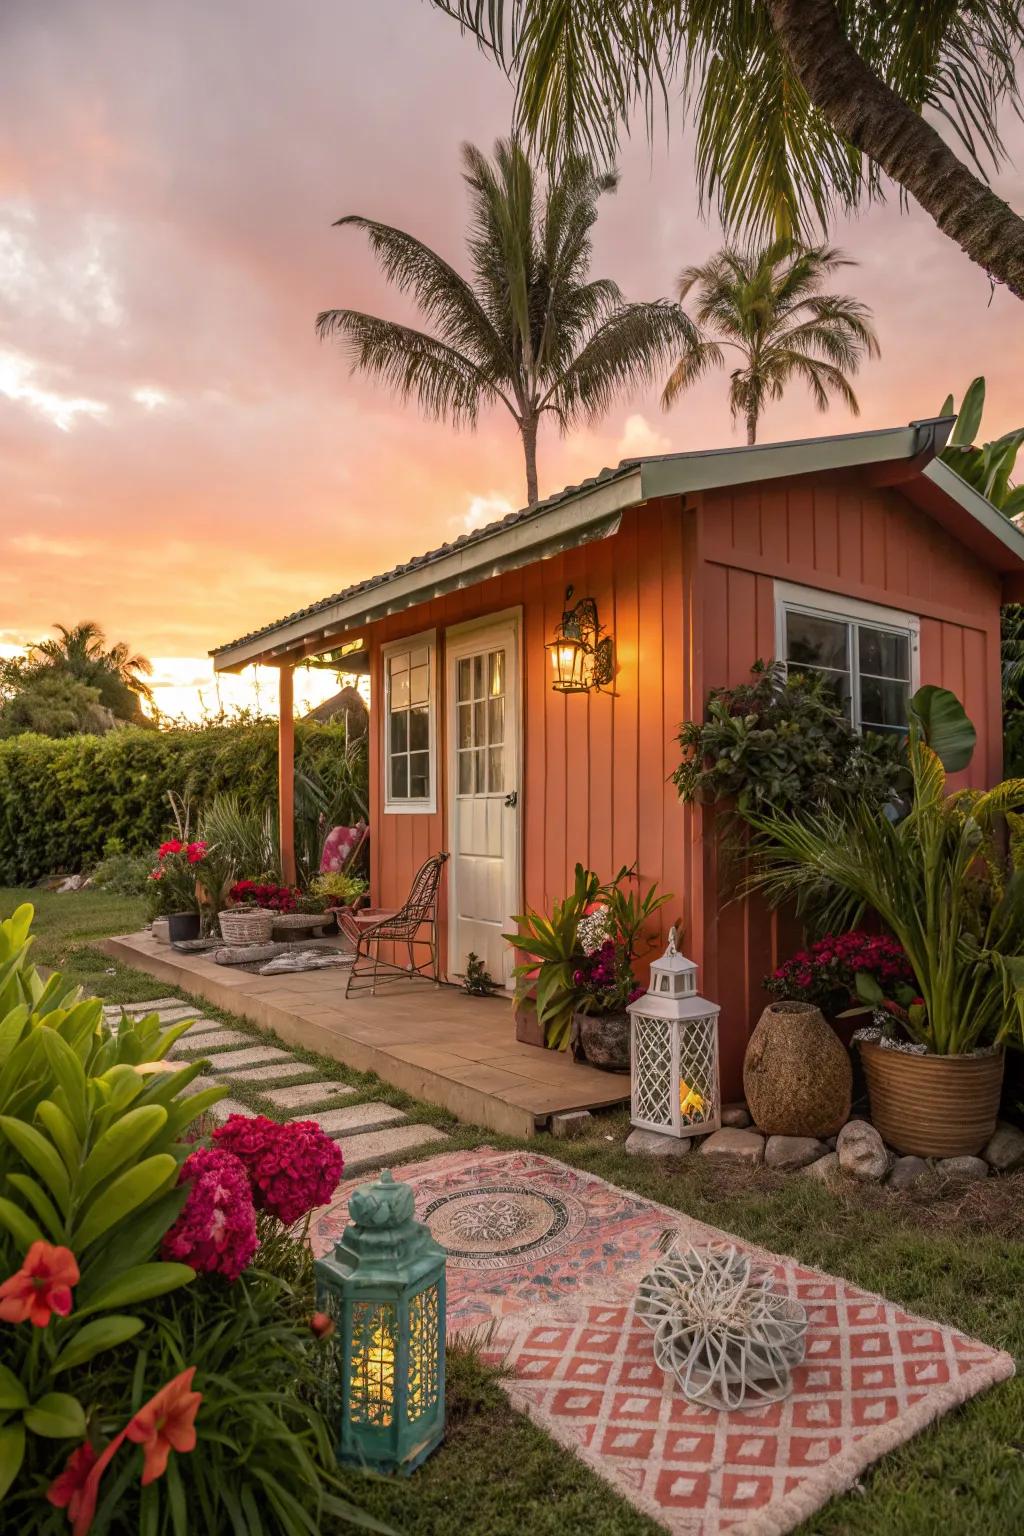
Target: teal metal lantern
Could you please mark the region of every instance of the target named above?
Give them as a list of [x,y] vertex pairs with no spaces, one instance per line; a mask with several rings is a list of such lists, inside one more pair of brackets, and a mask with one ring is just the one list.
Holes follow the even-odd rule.
[[340,1380],[340,1431],[336,1451],[339,1462],[363,1466],[381,1472],[411,1472],[442,1441],[444,1429],[445,1323],[445,1251],[414,1216],[414,1196],[410,1185],[396,1182],[387,1170],[376,1183],[356,1189],[349,1201],[350,1222],[331,1255],[315,1262],[317,1303],[336,1323],[332,1339]]

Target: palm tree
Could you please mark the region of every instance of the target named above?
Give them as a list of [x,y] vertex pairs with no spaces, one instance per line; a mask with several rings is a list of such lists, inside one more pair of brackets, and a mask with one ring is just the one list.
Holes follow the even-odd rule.
[[152,672],[152,665],[146,656],[132,652],[126,643],[118,642],[108,648],[104,631],[94,621],[83,621],[69,628],[60,624],[54,625],[59,637],[45,640],[32,647],[27,666],[32,673],[53,672],[62,673],[98,690],[101,702],[119,719],[136,720],[142,718],[140,698],[152,703],[152,691],[146,679]]
[[[581,0],[432,0],[488,46],[517,83],[517,124],[554,159],[566,153],[614,154],[621,127],[642,102],[652,131],[658,98],[666,103],[675,76],[695,121],[698,180],[707,202],[717,202],[726,227],[812,239],[814,227],[827,232],[832,213],[883,196],[885,177],[918,203],[990,278],[1024,298],[1024,221],[986,184],[985,163],[999,167],[1007,158],[997,125],[1002,106],[1016,110],[1020,100],[1017,56],[1024,41],[1024,15],[1019,0],[878,0],[868,5],[845,0]],[[963,159],[933,125],[936,117],[946,125]]]
[[781,399],[788,384],[797,379],[806,383],[819,410],[828,410],[830,394],[840,397],[855,415],[860,407],[847,376],[857,371],[864,356],[878,356],[879,349],[867,307],[854,298],[820,291],[826,281],[839,267],[852,264],[831,247],[804,248],[791,240],[779,240],[764,249],[745,252],[724,248],[703,265],[684,268],[678,284],[681,303],[696,288],[696,341],[685,349],[664,387],[662,403],[667,410],[684,390],[711,368],[726,364],[726,350],[738,352],[740,361],[731,374],[729,397],[733,419],[745,419],[748,445],[756,443],[758,422],[768,401]]
[[692,333],[679,307],[667,301],[628,304],[612,280],[588,278],[598,196],[615,188],[614,174],[596,174],[586,157],[571,154],[543,185],[525,153],[514,140],[498,141],[493,164],[474,145],[463,146],[464,177],[470,190],[471,217],[467,245],[473,279],[470,283],[433,250],[402,230],[353,214],[336,222],[364,229],[389,281],[410,294],[433,331],[416,330],[396,322],[347,309],[327,310],[317,317],[320,339],[338,333],[347,344],[353,366],[383,379],[404,399],[414,397],[427,416],[474,427],[482,405],[503,404],[517,424],[524,448],[528,502],[537,501],[537,434],[542,416],[553,415],[563,430],[576,421],[601,416],[621,390],[650,381]]

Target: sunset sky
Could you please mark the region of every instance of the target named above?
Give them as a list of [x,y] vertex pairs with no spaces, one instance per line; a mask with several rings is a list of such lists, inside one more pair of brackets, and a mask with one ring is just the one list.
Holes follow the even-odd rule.
[[[522,504],[522,456],[510,417],[494,411],[473,436],[422,420],[373,383],[351,377],[336,345],[320,345],[312,328],[318,309],[344,305],[410,318],[413,311],[382,282],[360,233],[330,226],[352,211],[407,227],[463,269],[464,195],[457,150],[465,138],[486,147],[509,126],[512,93],[495,66],[424,0],[39,0],[3,0],[0,36],[0,650],[43,636],[51,623],[92,619],[154,658],[162,707],[195,715],[218,704],[206,650]],[[890,426],[933,413],[978,372],[988,376],[987,437],[1024,421],[1024,305],[998,291],[915,208],[902,217],[896,199],[831,233],[859,263],[843,284],[874,308],[883,354],[858,381],[863,427]],[[679,269],[718,248],[722,233],[698,213],[688,138],[679,124],[650,152],[641,133],[622,152],[620,191],[604,201],[595,241],[594,275],[615,277],[631,298],[668,296]],[[665,416],[655,393],[622,402],[605,421],[564,441],[552,430],[540,443],[541,495],[632,454],[738,443],[719,374]],[[852,428],[844,408],[821,418],[797,388],[763,421],[766,440]],[[1004,197],[1024,209],[1024,128],[1005,113],[1005,136],[1017,163],[997,183]],[[227,683],[221,701],[249,699],[248,682]],[[334,688],[323,673],[309,684],[313,698]]]

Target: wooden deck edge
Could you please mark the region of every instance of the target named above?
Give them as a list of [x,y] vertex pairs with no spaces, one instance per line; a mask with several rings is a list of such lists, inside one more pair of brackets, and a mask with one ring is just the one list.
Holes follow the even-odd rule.
[[376,1073],[382,1080],[413,1097],[447,1110],[458,1120],[501,1134],[523,1138],[533,1137],[540,1127],[533,1111],[507,1103],[474,1087],[456,1082],[426,1068],[402,1060],[369,1043],[356,1040],[237,987],[192,971],[168,957],[144,955],[114,936],[100,941],[99,947],[109,957],[237,1015],[260,1028],[273,1031],[283,1041],[326,1056],[355,1071]]

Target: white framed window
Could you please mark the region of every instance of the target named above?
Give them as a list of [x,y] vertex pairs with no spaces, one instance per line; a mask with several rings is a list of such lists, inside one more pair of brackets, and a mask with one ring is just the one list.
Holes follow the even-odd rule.
[[907,703],[919,684],[919,646],[920,620],[916,615],[810,588],[776,582],[776,655],[796,670],[824,675],[833,687],[836,697],[854,727],[876,732],[903,734],[907,728]]
[[384,733],[383,769],[384,781],[384,810],[388,813],[433,813],[436,809],[436,631],[430,631],[388,644],[382,649]]

